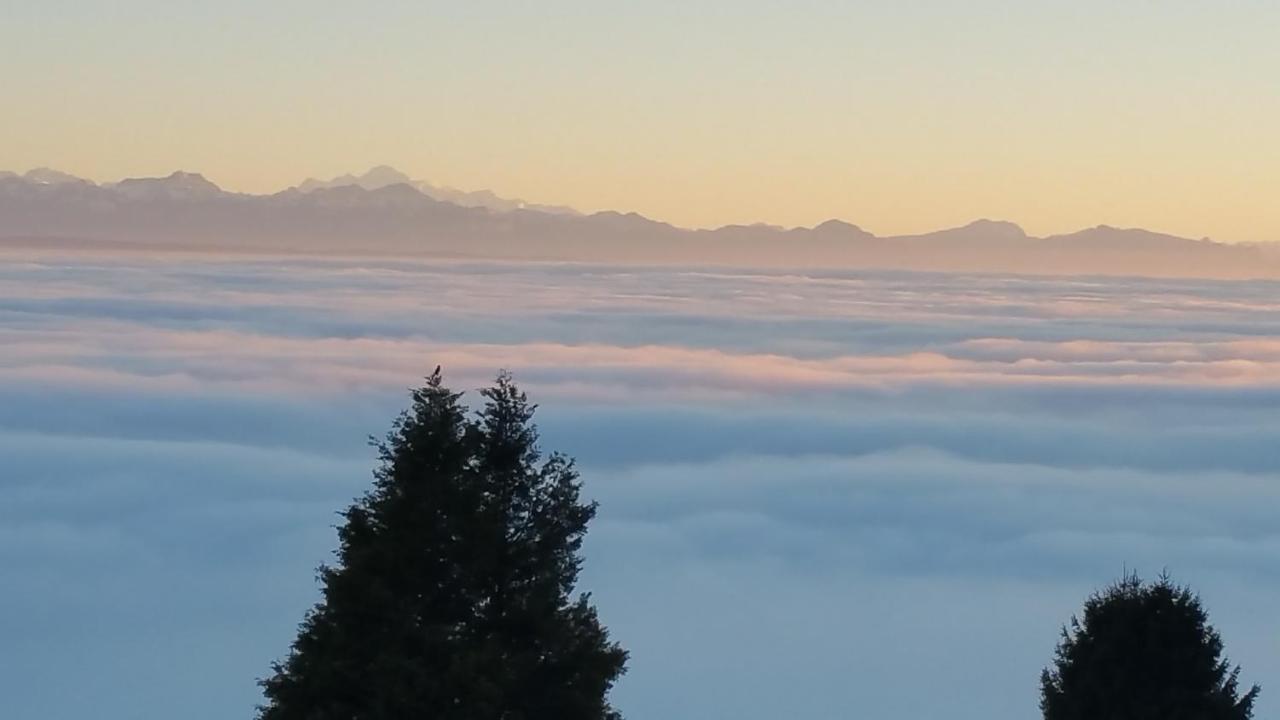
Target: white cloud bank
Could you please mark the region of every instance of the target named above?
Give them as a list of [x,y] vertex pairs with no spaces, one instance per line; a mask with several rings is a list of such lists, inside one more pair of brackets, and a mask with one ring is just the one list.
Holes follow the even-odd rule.
[[[247,718],[258,696],[253,683],[284,650],[315,591],[312,572],[333,546],[334,512],[366,485],[372,458],[363,438],[384,431],[412,384],[439,362],[459,389],[482,386],[498,367],[511,367],[541,405],[545,444],[579,457],[601,512],[589,539],[586,581],[619,639],[634,650],[631,671],[616,691],[619,706],[632,718],[952,717],[1002,720],[1035,716],[1037,670],[1049,659],[1058,628],[1088,592],[1130,566],[1152,574],[1165,567],[1200,588],[1247,682],[1279,677],[1280,537],[1273,511],[1280,503],[1280,284],[1264,282],[1068,279],[858,272],[787,274],[551,264],[123,258],[7,254],[0,259],[0,628],[15,666],[0,675],[0,690],[16,717]],[[1280,709],[1280,688],[1264,687],[1260,716]],[[71,693],[55,676],[81,678]]]

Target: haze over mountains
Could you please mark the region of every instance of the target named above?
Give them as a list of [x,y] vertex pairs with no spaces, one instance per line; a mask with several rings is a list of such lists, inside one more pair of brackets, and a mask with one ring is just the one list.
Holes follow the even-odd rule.
[[380,165],[359,176],[347,174],[325,181],[309,178],[296,187],[304,192],[348,186],[356,186],[369,190],[376,190],[386,187],[401,184],[409,185],[430,198],[466,207],[478,207],[503,212],[524,209],[556,214],[579,215],[575,209],[564,206],[529,203],[523,200],[502,198],[488,190],[465,191],[446,186],[438,186],[422,180],[415,180],[392,167]]
[[111,244],[116,247],[216,250],[240,252],[309,252],[331,254],[382,254],[663,264],[871,267],[915,270],[1222,277],[1280,277],[1280,253],[1270,246],[1224,244],[1133,229],[1100,226],[1065,235],[1032,238],[1014,223],[986,220],[921,235],[878,237],[850,223],[834,219],[810,228],[783,228],[765,225],[732,225],[710,230],[683,229],[635,214],[608,211],[585,215],[566,207],[532,205],[484,191],[470,192],[434,186],[382,165],[360,176],[346,175],[326,181],[312,179],[270,196],[227,192],[197,173],[177,172],[162,178],[135,178],[101,185],[53,170],[39,169],[22,174],[0,171],[0,238],[7,244]]

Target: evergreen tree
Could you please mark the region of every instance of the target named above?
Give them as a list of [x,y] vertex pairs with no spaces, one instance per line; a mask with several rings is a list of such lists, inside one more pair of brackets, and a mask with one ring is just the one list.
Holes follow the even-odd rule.
[[597,507],[579,500],[579,478],[571,461],[557,454],[541,458],[531,404],[504,371],[484,394],[486,405],[474,417],[443,384],[438,367],[383,442],[372,489],[345,511],[335,566],[321,566],[322,600],[306,615],[288,658],[262,684],[267,701],[260,709],[260,720],[618,720],[606,694],[625,668],[626,652],[610,640],[586,594],[573,598],[583,537]]
[[1164,574],[1156,583],[1145,583],[1132,574],[1086,600],[1082,619],[1073,618],[1063,632],[1053,666],[1043,671],[1041,681],[1041,706],[1045,720],[1249,720],[1259,689],[1256,685],[1242,695],[1238,691],[1239,667],[1232,668],[1224,657],[1221,638],[1211,625],[1198,597],[1185,587],[1177,586]]

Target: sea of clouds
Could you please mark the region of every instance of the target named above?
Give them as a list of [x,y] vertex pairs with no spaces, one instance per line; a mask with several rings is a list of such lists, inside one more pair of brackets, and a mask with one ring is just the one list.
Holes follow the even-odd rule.
[[366,437],[385,433],[413,385],[440,363],[452,387],[474,390],[508,367],[538,403],[544,446],[576,456],[600,512],[589,535],[583,584],[633,658],[613,697],[631,719],[938,718],[1009,720],[1037,717],[1037,680],[1064,623],[1088,594],[1130,569],[1151,576],[1165,568],[1200,591],[1245,681],[1264,684],[1259,716],[1280,712],[1280,283],[1029,277],[891,272],[678,270],[584,265],[71,254],[9,251],[0,256],[0,643],[0,693],[9,718],[221,719],[252,716],[259,679],[286,650],[305,611],[318,597],[313,572],[334,548],[336,512],[368,485],[374,456]]

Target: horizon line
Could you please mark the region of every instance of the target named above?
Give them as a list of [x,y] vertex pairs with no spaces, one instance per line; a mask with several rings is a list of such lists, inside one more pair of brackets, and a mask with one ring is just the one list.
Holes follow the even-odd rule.
[[[520,206],[512,210],[487,209],[491,212],[513,212],[517,210],[550,214],[549,208],[569,210],[581,217],[612,215],[638,218],[688,232],[712,232],[729,229],[758,228],[780,231],[813,230],[828,224],[841,224],[879,239],[911,238],[964,229],[985,224],[1015,227],[1028,241],[1068,236],[1092,230],[1110,230],[1148,233],[1186,240],[1236,246],[1280,244],[1280,240],[1218,240],[1209,235],[1198,237],[1139,226],[1126,226],[1103,223],[1079,225],[1072,229],[1037,235],[1029,234],[1018,221],[981,216],[964,223],[915,232],[884,234],[874,232],[859,224],[834,215],[811,225],[781,225],[766,221],[732,222],[715,225],[680,225],[635,211],[612,208],[585,210],[555,202],[532,202],[517,198],[506,198],[489,188],[469,190],[412,177],[390,164],[378,163],[361,173],[347,172],[326,180],[309,176],[295,183],[271,192],[253,192],[232,189],[219,184],[200,171],[176,169],[165,175],[145,175],[127,176],[114,180],[98,180],[44,165],[33,167],[25,171],[0,169],[0,179],[10,176],[25,180],[28,175],[43,171],[53,173],[106,189],[127,181],[164,180],[180,176],[198,177],[224,193],[252,197],[267,198],[293,190],[305,193],[340,187],[354,187],[365,192],[373,192],[402,184],[428,199],[461,207],[472,207],[448,200],[432,197],[420,188],[419,184],[467,195],[487,193]],[[346,177],[358,180],[378,170],[391,170],[407,179],[373,188],[365,188],[356,181],[328,188],[300,190],[307,182],[331,183]]]

